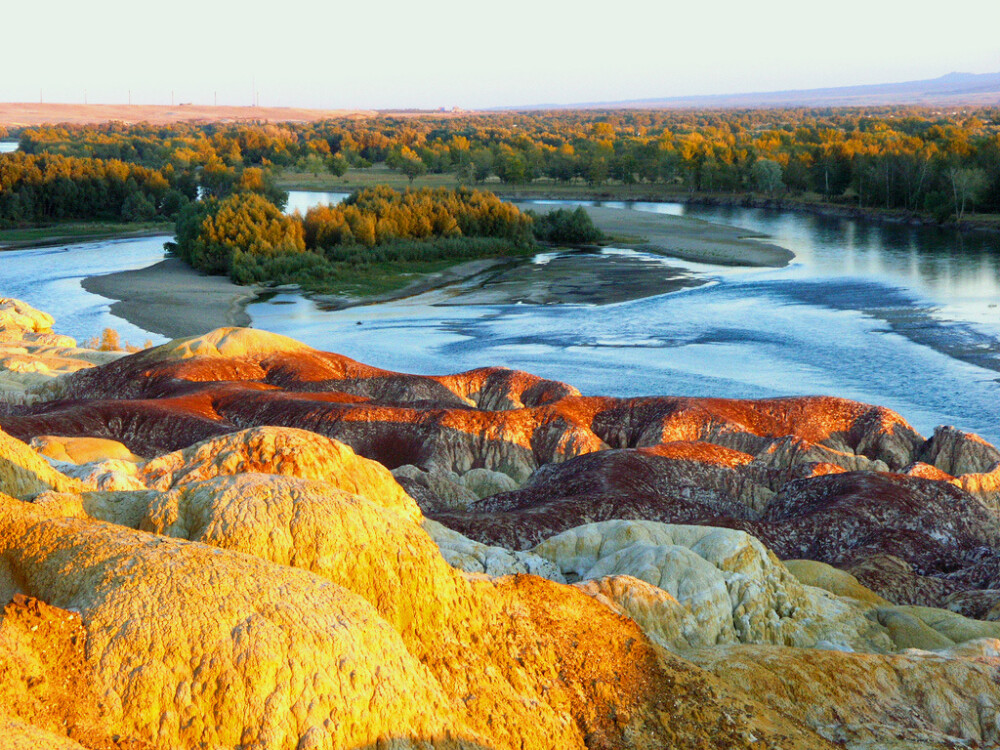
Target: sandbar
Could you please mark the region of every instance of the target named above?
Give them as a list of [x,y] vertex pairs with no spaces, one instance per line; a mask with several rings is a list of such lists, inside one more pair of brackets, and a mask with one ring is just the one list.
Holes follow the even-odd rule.
[[[332,295],[315,295],[320,306],[328,309],[375,304],[437,291],[437,304],[503,304],[517,301],[538,304],[568,303],[607,304],[690,288],[705,282],[703,278],[684,269],[659,266],[641,258],[567,252],[546,264],[493,259],[467,262],[415,279],[409,286],[381,295],[361,298]],[[208,276],[190,268],[178,258],[169,258],[147,268],[86,278],[82,283],[85,290],[113,300],[110,312],[145,330],[173,338],[200,335],[220,326],[248,326],[252,323],[244,308],[266,289],[240,286],[221,276]],[[713,265],[783,267],[795,256],[786,249],[764,241],[750,230],[684,217],[619,208],[584,207],[602,231],[615,237],[613,246]]]
[[708,279],[685,269],[672,266],[663,259],[639,252],[625,251],[568,250],[542,254],[534,260],[485,273],[464,285],[453,285],[442,290],[438,305],[551,304],[611,304],[673,292],[702,285]]
[[[639,250],[701,263],[730,266],[769,267],[785,267],[794,257],[794,252],[767,241],[765,236],[746,229],[692,218],[624,208],[598,207],[585,207],[587,212],[597,227],[608,235],[621,237],[625,240],[612,242],[614,246]],[[528,206],[543,213],[549,206]]]
[[200,335],[221,326],[250,326],[250,319],[244,307],[258,295],[259,288],[235,285],[226,277],[205,275],[191,268],[178,258],[168,258],[146,268],[90,277],[80,282],[86,291],[114,300],[110,308],[111,313],[145,330],[172,338]]

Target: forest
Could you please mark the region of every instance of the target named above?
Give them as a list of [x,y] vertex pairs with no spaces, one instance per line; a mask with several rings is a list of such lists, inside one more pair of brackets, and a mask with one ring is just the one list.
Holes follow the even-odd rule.
[[312,123],[254,124],[59,126],[24,129],[17,133],[23,153],[126,162],[170,174],[194,174],[205,189],[222,196],[241,180],[244,169],[259,168],[268,180],[290,171],[339,175],[380,165],[413,179],[426,174],[451,174],[464,183],[497,189],[534,184],[579,185],[583,191],[610,185],[654,185],[686,195],[752,194],[778,200],[796,195],[860,208],[898,210],[946,221],[961,221],[973,213],[1000,214],[1000,109],[982,109],[947,113],[914,108],[715,111],[575,111],[349,118]]
[[148,221],[160,217],[170,219],[198,193],[193,173],[178,172],[169,166],[154,168],[115,159],[80,158],[47,153],[29,154],[15,153],[0,155],[0,228],[42,224],[71,219],[94,221],[107,220],[130,222]]

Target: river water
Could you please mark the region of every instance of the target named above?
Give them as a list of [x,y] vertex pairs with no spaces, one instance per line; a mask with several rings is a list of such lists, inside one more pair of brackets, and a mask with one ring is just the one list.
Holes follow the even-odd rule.
[[81,280],[91,276],[147,267],[165,258],[163,244],[170,237],[161,236],[123,240],[97,241],[44,248],[0,252],[0,296],[18,298],[56,318],[55,330],[83,341],[98,336],[104,328],[111,327],[119,332],[123,341],[137,345],[149,340],[155,343],[167,341],[163,336],[147,332],[110,313],[111,300],[85,291],[81,286]]
[[[669,261],[709,280],[701,287],[614,305],[451,305],[445,295],[433,293],[398,302],[330,312],[294,293],[277,294],[248,306],[253,324],[384,368],[425,374],[454,372],[486,365],[510,366],[571,383],[587,394],[759,397],[829,393],[897,409],[924,434],[939,424],[953,424],[1000,443],[1000,236],[964,235],[932,229],[751,209],[694,207],[675,204],[631,204],[631,209],[672,213],[740,226],[763,234],[797,254],[791,265],[782,269],[737,269]],[[148,265],[160,259],[163,237],[9,253],[0,255],[1,294],[20,297],[57,316],[57,329],[78,337],[93,336],[108,324],[118,328],[127,340],[162,340],[107,314],[108,301],[79,289],[78,280],[85,276]],[[316,201],[316,194],[291,193],[288,210],[303,210]],[[324,194],[324,201],[339,200],[343,194]]]

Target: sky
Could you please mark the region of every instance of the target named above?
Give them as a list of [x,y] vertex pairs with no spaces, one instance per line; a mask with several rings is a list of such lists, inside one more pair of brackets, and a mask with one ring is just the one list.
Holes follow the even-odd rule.
[[43,4],[5,3],[0,7],[3,71],[0,75],[0,101],[126,103],[164,104],[186,102],[249,105],[256,91],[260,105],[338,109],[473,108],[783,90],[933,78],[951,72],[1000,72],[1000,0],[967,0],[935,4],[933,13],[919,12],[913,0],[839,0],[834,4],[779,0],[652,1],[534,0],[493,1],[285,0],[281,3],[220,0],[169,0],[158,4],[137,0],[49,0]]

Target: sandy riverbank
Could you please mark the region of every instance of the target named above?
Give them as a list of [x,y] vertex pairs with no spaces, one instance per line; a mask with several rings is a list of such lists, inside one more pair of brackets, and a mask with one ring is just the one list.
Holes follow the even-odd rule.
[[[223,276],[208,276],[191,268],[178,258],[169,258],[146,268],[84,278],[81,284],[86,291],[114,300],[110,308],[111,313],[145,330],[173,338],[200,335],[221,326],[251,326],[251,320],[244,308],[266,289],[236,285]],[[314,295],[317,302],[326,309],[338,309],[386,302],[417,295],[442,287],[461,283],[496,267],[509,265],[509,259],[483,259],[464,263],[421,277],[402,289],[364,298],[329,295]]]
[[85,278],[81,283],[86,291],[116,300],[110,307],[112,313],[145,330],[173,338],[202,334],[220,326],[247,326],[251,323],[244,307],[257,296],[257,288],[236,285],[224,277],[204,275],[192,269],[178,258],[169,258],[147,268]]
[[764,241],[765,237],[742,228],[712,223],[697,219],[630,209],[601,207],[585,207],[593,222],[608,235],[626,237],[627,242],[615,242],[614,246],[634,249],[702,263],[731,266],[785,267],[794,257],[794,253],[780,246]]

